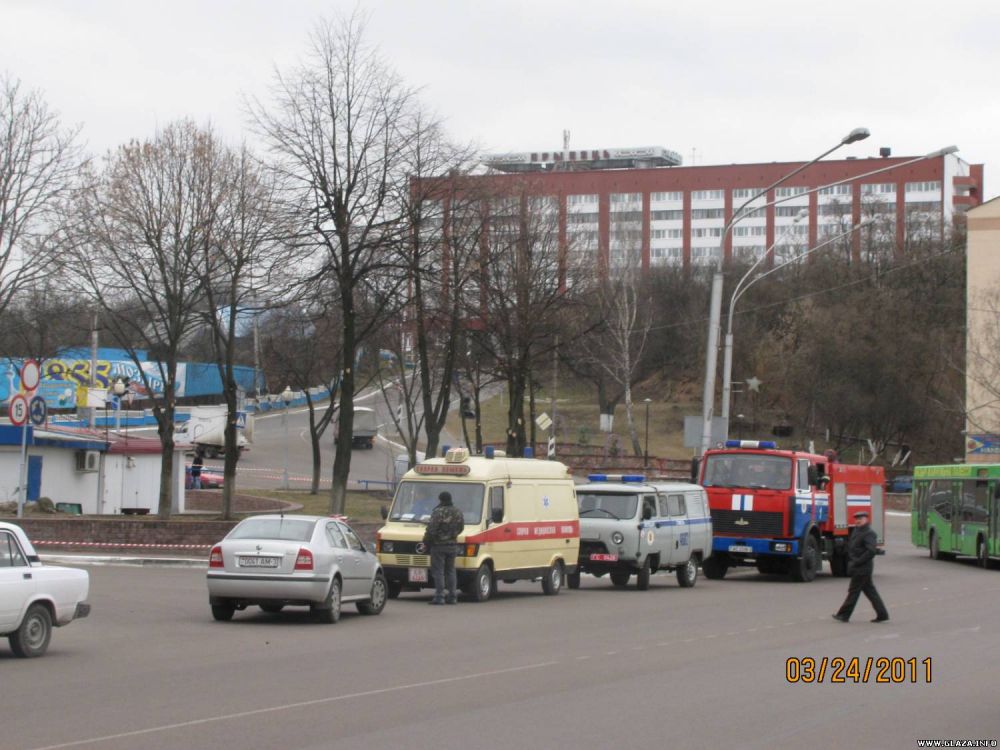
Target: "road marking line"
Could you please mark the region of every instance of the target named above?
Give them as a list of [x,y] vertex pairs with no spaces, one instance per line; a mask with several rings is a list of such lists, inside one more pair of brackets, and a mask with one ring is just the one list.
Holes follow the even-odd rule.
[[127,738],[193,727],[218,722],[314,706],[322,705],[402,691],[435,686],[544,668],[557,665],[557,660],[538,663],[453,677],[444,678],[317,699],[226,714],[125,732],[35,748],[33,750],[56,750]]

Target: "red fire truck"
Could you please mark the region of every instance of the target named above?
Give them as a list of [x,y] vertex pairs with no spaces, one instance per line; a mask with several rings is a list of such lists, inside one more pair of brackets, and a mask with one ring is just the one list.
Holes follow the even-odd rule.
[[731,566],[753,565],[763,574],[786,574],[795,581],[812,581],[821,569],[823,559],[828,559],[834,576],[847,576],[846,544],[853,525],[853,514],[861,510],[869,512],[881,544],[884,532],[884,472],[881,467],[841,464],[834,457],[793,450],[779,450],[774,442],[730,440],[721,448],[707,451],[699,465],[699,481],[707,491],[714,529],[712,555],[701,564],[707,578],[722,579]]

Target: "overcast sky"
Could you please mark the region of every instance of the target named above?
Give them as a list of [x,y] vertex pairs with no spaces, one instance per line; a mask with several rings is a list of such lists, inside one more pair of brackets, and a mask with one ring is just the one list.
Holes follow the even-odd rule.
[[368,37],[411,85],[422,87],[425,103],[446,121],[451,136],[495,152],[561,148],[563,129],[571,130],[571,148],[659,146],[681,152],[686,165],[812,159],[857,125],[869,127],[872,137],[837,154],[865,156],[889,145],[895,155],[917,155],[954,143],[966,161],[985,164],[986,197],[1000,194],[1000,43],[1000,1],[976,0],[948,3],[919,0],[757,1],[619,0],[610,3],[581,0],[203,0],[0,0],[0,68],[43,94],[66,123],[80,123],[89,148],[97,153],[133,138],[149,138],[157,127],[183,116],[210,123],[235,142],[247,132],[240,95],[266,97],[275,66],[286,69],[301,58],[310,30],[320,17],[360,7],[369,14]]

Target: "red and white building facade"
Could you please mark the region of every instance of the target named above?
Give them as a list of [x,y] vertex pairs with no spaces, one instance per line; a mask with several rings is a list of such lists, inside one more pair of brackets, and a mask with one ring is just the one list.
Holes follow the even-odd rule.
[[[953,154],[925,159],[866,178],[858,176],[908,161],[914,157],[863,158],[821,161],[750,204],[761,209],[738,221],[723,243],[723,228],[746,199],[804,164],[794,162],[684,167],[676,153],[656,148],[506,154],[483,159],[492,172],[474,179],[490,180],[493,188],[546,199],[558,213],[560,237],[569,253],[588,255],[577,260],[596,262],[603,267],[628,264],[645,269],[659,265],[716,265],[721,242],[725,260],[758,258],[768,250],[791,246],[794,253],[814,246],[871,216],[877,221],[863,231],[877,231],[897,253],[904,253],[909,242],[923,237],[933,239],[983,200],[983,165],[970,164]],[[846,244],[854,258],[862,258],[863,239],[857,231]],[[815,189],[845,180],[849,182],[819,190]]]

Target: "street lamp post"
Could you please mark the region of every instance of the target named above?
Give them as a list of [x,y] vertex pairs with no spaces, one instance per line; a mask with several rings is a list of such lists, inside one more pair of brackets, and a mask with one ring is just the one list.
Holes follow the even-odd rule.
[[648,452],[649,442],[649,411],[651,402],[651,398],[644,399],[645,407],[645,436],[644,459],[644,469],[648,468],[649,450]]
[[115,399],[116,418],[115,422],[116,426],[116,433],[121,431],[121,400],[126,391],[126,384],[121,378],[117,378],[112,386],[112,390],[116,398]]
[[713,277],[710,304],[708,337],[706,355],[705,381],[703,395],[703,419],[700,455],[710,447],[712,419],[714,415],[714,401],[717,365],[719,330],[722,300],[724,249],[726,239],[734,224],[746,217],[743,210],[757,199],[785,182],[843,146],[865,139],[870,135],[868,129],[860,127],[854,129],[844,137],[834,146],[808,162],[795,169],[749,198],[736,210],[724,227],[720,240],[717,269]]
[[290,386],[287,386],[281,394],[281,398],[284,404],[284,412],[283,416],[284,430],[284,457],[283,480],[283,488],[289,491],[289,471],[288,466],[289,460],[288,447],[289,441],[288,414],[289,406],[293,396]]

